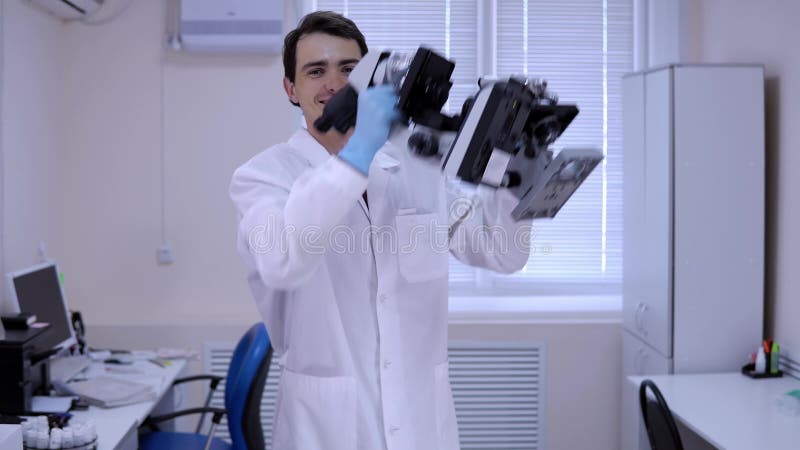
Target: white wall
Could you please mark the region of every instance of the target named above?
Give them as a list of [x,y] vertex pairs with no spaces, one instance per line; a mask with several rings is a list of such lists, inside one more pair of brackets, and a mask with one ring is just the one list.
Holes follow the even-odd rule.
[[40,240],[55,243],[60,237],[60,223],[65,207],[59,194],[66,181],[63,165],[67,159],[67,150],[61,137],[64,125],[61,115],[64,100],[59,75],[65,64],[62,27],[60,23],[17,1],[7,1],[2,3],[2,121],[0,132],[0,151],[2,155],[2,238],[3,249],[0,269],[4,272],[29,266],[39,261],[38,250]]
[[[235,252],[235,215],[226,192],[233,170],[260,150],[289,136],[298,122],[298,113],[286,100],[281,85],[283,73],[280,56],[221,56],[170,54],[166,57],[161,45],[167,11],[163,2],[137,2],[113,23],[95,28],[73,23],[67,27],[65,47],[68,64],[64,83],[68,86],[65,145],[70,153],[65,172],[67,180],[62,202],[70,208],[64,220],[59,259],[66,274],[66,287],[72,306],[85,311],[87,322],[105,324],[246,323],[254,319],[256,311],[245,284],[242,267]],[[158,266],[154,255],[161,242],[161,108],[160,83],[164,63],[167,161],[167,237],[178,258],[172,266]]]
[[695,0],[632,0],[634,7],[634,70],[638,71],[671,63],[683,62],[691,44],[688,35],[685,30],[693,26],[691,13]]
[[800,30],[796,19],[800,18],[800,3],[795,0],[767,0],[756,2],[745,0],[699,0],[692,3],[689,38],[692,45],[686,59],[693,62],[753,62],[765,64],[766,79],[767,219],[766,280],[766,334],[773,337],[791,352],[794,359],[800,359],[800,287],[800,229],[796,226],[800,219],[800,178],[796,175],[800,169],[800,99]]
[[[82,310],[88,323],[248,323],[256,314],[235,249],[235,215],[226,190],[234,168],[265,147],[288,137],[298,122],[299,112],[287,102],[281,86],[283,72],[280,56],[205,56],[167,55],[165,69],[167,132],[167,238],[178,254],[175,265],[162,267],[156,265],[155,252],[161,241],[161,69],[165,54],[160,47],[166,21],[166,1],[134,2],[118,19],[100,26],[65,23],[19,0],[3,1],[4,43],[2,147],[4,154],[3,187],[3,272],[23,268],[39,261],[39,241],[47,242],[48,255],[58,261],[65,276],[65,289],[71,308]],[[109,0],[109,6],[119,8],[120,0]]]

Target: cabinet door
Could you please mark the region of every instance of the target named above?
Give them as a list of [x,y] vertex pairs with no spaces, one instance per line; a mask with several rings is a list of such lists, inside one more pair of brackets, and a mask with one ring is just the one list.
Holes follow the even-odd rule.
[[672,68],[645,74],[645,132],[644,211],[643,260],[641,264],[643,287],[643,300],[637,311],[639,327],[635,330],[642,338],[665,356],[672,357],[672,278],[673,272],[672,249],[673,177],[673,148],[672,123],[673,117]]
[[672,372],[672,360],[668,357],[662,354],[635,335],[627,331],[623,331],[623,376],[630,376],[653,375],[668,374]]
[[676,370],[682,373],[737,370],[762,336],[764,272],[764,156],[763,75],[761,67],[733,66],[690,67],[675,68],[674,93],[674,151],[676,184],[674,190],[674,302],[673,357]]
[[623,221],[624,232],[623,247],[623,319],[625,328],[641,334],[640,314],[644,299],[643,290],[643,249],[645,198],[644,194],[645,172],[645,103],[644,74],[630,75],[623,79]]
[[672,361],[643,342],[636,336],[623,330],[623,365],[621,433],[621,448],[625,450],[644,449],[649,448],[641,419],[640,408],[638,398],[638,387],[629,381],[626,377],[634,375],[655,375],[672,373]]

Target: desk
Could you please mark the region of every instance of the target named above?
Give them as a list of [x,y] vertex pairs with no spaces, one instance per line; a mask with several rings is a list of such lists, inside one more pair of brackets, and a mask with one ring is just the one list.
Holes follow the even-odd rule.
[[718,374],[698,374],[664,375],[627,377],[629,381],[637,386],[646,378],[653,380],[662,392],[675,418],[715,447],[731,450],[742,450],[765,449],[775,450],[800,448],[800,416],[791,416],[780,413],[774,401],[787,391],[800,388],[800,380],[788,377],[755,380],[738,373]]
[[0,450],[19,450],[22,446],[22,431],[20,425],[0,424]]
[[[138,427],[152,413],[161,414],[175,410],[174,392],[170,388],[172,383],[185,367],[185,360],[175,360],[164,369],[148,361],[137,361],[130,365],[116,366],[94,363],[86,370],[86,377],[102,375],[112,376],[131,381],[149,384],[156,389],[156,400],[107,409],[91,406],[87,411],[72,411],[74,419],[80,421],[93,420],[96,424],[98,436],[98,450],[127,449],[134,450],[138,448]],[[126,374],[108,373],[105,367],[136,370],[140,373]]]

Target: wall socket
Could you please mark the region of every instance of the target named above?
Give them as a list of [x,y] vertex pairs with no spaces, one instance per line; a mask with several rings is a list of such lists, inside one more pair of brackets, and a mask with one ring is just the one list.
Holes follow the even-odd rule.
[[157,261],[158,265],[168,265],[172,264],[175,260],[175,256],[174,249],[170,245],[166,244],[161,246],[157,249]]

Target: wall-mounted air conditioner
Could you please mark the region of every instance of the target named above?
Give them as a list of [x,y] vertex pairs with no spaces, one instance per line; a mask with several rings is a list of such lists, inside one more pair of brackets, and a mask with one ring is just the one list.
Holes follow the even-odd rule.
[[283,0],[180,0],[180,44],[182,49],[191,52],[207,52],[280,54],[283,38]]
[[28,0],[29,2],[46,11],[60,18],[68,20],[73,20],[82,19],[91,15],[97,11],[103,4],[106,0]]

